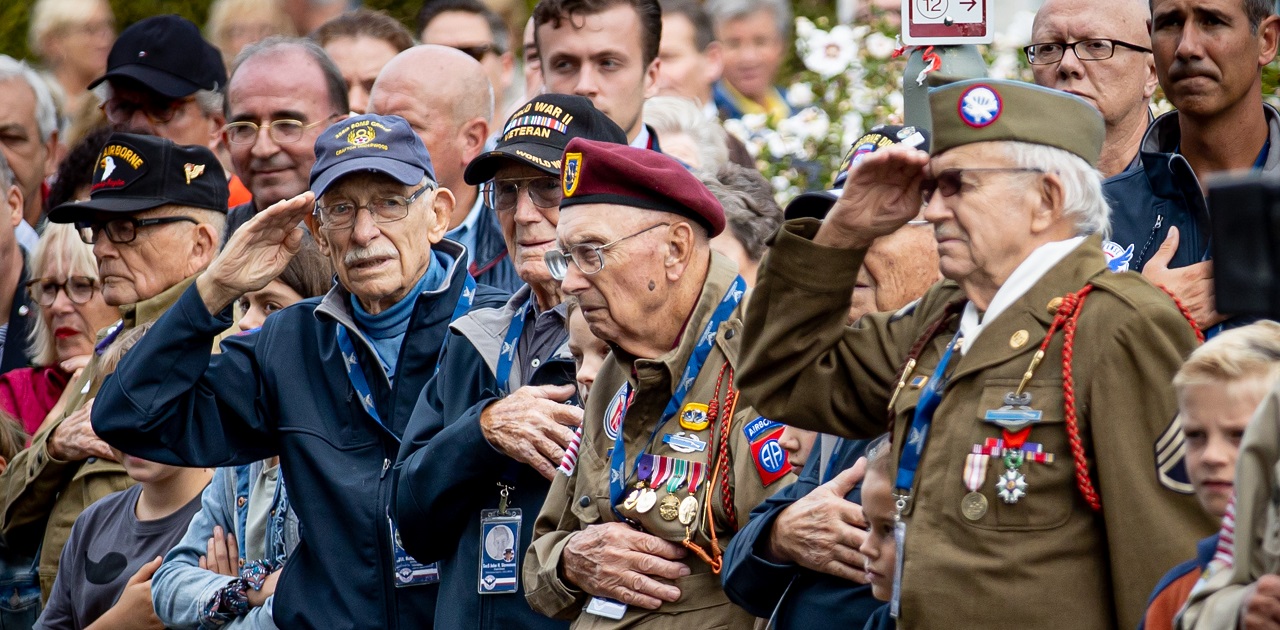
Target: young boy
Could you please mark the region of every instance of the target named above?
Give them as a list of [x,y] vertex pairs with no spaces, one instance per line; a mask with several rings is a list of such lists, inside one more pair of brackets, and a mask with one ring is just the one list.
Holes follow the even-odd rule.
[[[887,602],[892,598],[896,558],[896,550],[894,534],[894,500],[892,494],[893,473],[892,468],[893,460],[890,456],[891,446],[887,436],[881,436],[868,445],[865,460],[866,471],[862,484],[862,509],[869,526],[869,532],[859,550],[866,558],[865,570],[875,598]],[[868,620],[865,630],[893,630],[896,621],[889,616],[889,605],[878,608]]]

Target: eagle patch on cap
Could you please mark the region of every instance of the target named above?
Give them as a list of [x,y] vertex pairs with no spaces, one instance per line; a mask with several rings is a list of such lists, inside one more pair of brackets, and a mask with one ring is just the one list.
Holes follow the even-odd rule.
[[145,161],[140,154],[128,146],[118,143],[111,143],[104,148],[97,163],[90,192],[107,189],[113,190],[125,188],[139,179],[147,170]]
[[565,154],[564,172],[562,184],[565,197],[571,197],[577,189],[580,178],[582,166],[582,153],[578,152]]
[[959,101],[958,108],[961,119],[969,126],[973,128],[983,128],[997,121],[1002,113],[1003,103],[998,93],[990,87],[985,85],[979,85],[971,88],[962,95]]

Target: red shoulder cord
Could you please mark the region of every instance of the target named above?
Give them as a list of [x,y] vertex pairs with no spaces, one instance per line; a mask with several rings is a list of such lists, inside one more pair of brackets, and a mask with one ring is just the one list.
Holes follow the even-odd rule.
[[[1042,359],[1055,332],[1060,328],[1064,331],[1063,361],[1064,414],[1067,434],[1073,457],[1077,487],[1092,510],[1101,511],[1100,498],[1090,478],[1083,443],[1079,432],[1072,365],[1075,335],[1078,320],[1086,297],[1095,287],[1089,283],[1079,291],[1063,297],[1048,331],[1023,379],[1023,387],[1028,382],[1038,363]],[[1203,344],[1204,336],[1189,311],[1176,296],[1164,286],[1159,286],[1171,298],[1192,327],[1198,340]]]
[[[739,392],[733,386],[733,371],[726,360],[720,371],[713,396],[708,406],[707,416],[709,424],[718,426],[719,435],[718,446],[708,453],[708,469],[711,474],[703,504],[703,512],[711,544],[712,554],[708,554],[701,546],[693,542],[689,531],[682,544],[710,566],[714,575],[719,575],[722,567],[722,551],[719,545],[712,506],[712,497],[718,479],[721,489],[722,505],[732,530],[737,531],[736,515],[733,506],[733,496],[730,480],[729,434]],[[722,416],[719,402],[726,372],[729,378]]]

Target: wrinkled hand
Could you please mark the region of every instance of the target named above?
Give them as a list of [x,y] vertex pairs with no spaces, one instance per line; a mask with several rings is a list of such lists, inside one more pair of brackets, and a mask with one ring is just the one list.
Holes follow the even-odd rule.
[[771,531],[766,554],[771,561],[789,563],[863,584],[868,582],[864,568],[866,557],[858,550],[867,535],[867,524],[860,505],[848,501],[845,497],[865,475],[866,459],[861,457],[855,464],[782,511],[775,520]]
[[300,249],[304,231],[301,223],[314,206],[314,194],[308,191],[300,195],[276,203],[259,213],[235,232],[218,256],[197,280],[198,291],[211,313],[218,313],[243,294],[261,289],[278,276],[292,258]]
[[163,630],[164,626],[155,614],[151,595],[152,577],[161,564],[164,558],[158,557],[144,565],[130,578],[116,603],[87,629],[94,630],[108,628],[128,628],[136,630]]
[[79,378],[83,370],[88,364],[92,358],[92,354],[82,355],[72,357],[60,363],[60,368],[65,372],[71,375],[69,382],[73,381]]
[[212,536],[207,542],[207,555],[199,557],[199,567],[223,575],[234,577],[240,577],[240,560],[238,554],[238,542],[234,533],[225,533],[220,526],[215,525]]
[[571,398],[576,391],[573,385],[556,386],[526,386],[518,389],[510,395],[489,405],[481,414],[480,424],[483,435],[492,446],[513,459],[531,465],[546,479],[552,479],[563,457],[565,448],[573,438],[575,428],[581,425],[583,412],[580,408],[562,403]]
[[1189,309],[1197,324],[1203,330],[1224,321],[1226,317],[1216,312],[1215,303],[1213,265],[1212,260],[1170,270],[1168,265],[1176,252],[1180,236],[1176,227],[1171,227],[1165,240],[1144,266],[1141,274],[1153,283],[1167,287]]
[[248,602],[251,607],[259,607],[264,605],[266,600],[269,596],[273,595],[278,581],[279,575],[282,569],[278,569],[267,576],[261,589],[257,590],[250,588],[247,591],[247,596]]
[[685,557],[686,550],[676,544],[633,529],[622,523],[615,522],[588,526],[583,530],[572,535],[565,546],[561,560],[564,577],[585,592],[592,595],[608,597],[627,604],[653,610],[658,608],[665,602],[676,602],[681,594],[678,588],[654,578],[673,580],[690,574],[689,567],[676,561]]
[[1248,588],[1240,612],[1242,627],[1248,630],[1280,630],[1280,576],[1274,575],[1264,575]]
[[49,454],[57,460],[69,462],[80,461],[93,457],[115,460],[115,456],[108,445],[97,436],[92,427],[91,420],[91,412],[93,405],[92,398],[80,408],[71,413],[50,435],[48,441]]
[[865,249],[878,237],[890,234],[917,216],[922,208],[922,198],[919,189],[929,157],[927,152],[901,145],[893,145],[865,156],[861,163],[851,167],[842,194],[824,220],[814,240],[818,244],[844,248]]

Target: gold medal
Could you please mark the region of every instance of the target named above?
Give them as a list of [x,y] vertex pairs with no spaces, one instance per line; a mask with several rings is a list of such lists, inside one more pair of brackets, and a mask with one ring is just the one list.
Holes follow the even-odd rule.
[[987,512],[988,508],[988,501],[985,495],[978,492],[969,492],[963,498],[961,504],[962,513],[965,518],[971,521],[977,521],[983,518]]
[[694,496],[691,495],[686,497],[680,502],[678,510],[678,518],[680,523],[686,526],[690,526],[696,518],[698,510],[698,502]]
[[630,492],[621,505],[624,509],[631,510],[635,508],[644,484],[640,483]]
[[640,513],[646,513],[653,508],[657,500],[655,491],[651,488],[646,488],[641,490],[636,504],[636,511]]
[[659,506],[659,514],[662,519],[666,521],[675,521],[679,513],[680,501],[672,494],[667,494],[662,500]]

